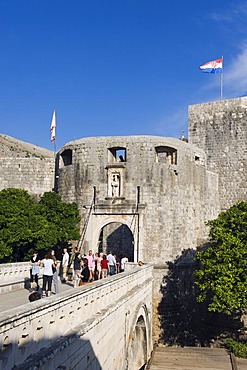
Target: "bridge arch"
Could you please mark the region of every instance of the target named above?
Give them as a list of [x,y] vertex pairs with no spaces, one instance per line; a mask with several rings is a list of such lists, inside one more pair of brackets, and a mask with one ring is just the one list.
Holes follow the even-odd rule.
[[138,370],[142,369],[149,359],[151,350],[150,345],[150,341],[152,333],[151,330],[151,319],[148,315],[148,311],[146,305],[142,303],[143,304],[139,304],[131,326],[131,330],[129,334],[129,340],[127,353],[128,363],[128,369],[134,370]]
[[[84,244],[84,250],[86,254],[89,249],[97,250],[101,248],[102,242],[102,230],[110,225],[118,224],[121,228],[120,232],[128,233],[129,237],[129,256],[129,260],[137,262],[139,259],[139,233],[137,225],[138,225],[138,215],[131,214],[127,215],[118,215],[92,214],[85,237]],[[104,252],[108,252],[110,250],[106,250],[105,246],[103,244],[102,248]],[[114,248],[112,248],[113,252],[114,254]]]

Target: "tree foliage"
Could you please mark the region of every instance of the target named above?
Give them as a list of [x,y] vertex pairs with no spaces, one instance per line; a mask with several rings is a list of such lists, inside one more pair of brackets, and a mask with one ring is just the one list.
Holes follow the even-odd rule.
[[50,192],[45,193],[38,203],[27,191],[20,189],[5,189],[0,192],[0,261],[8,262],[29,259],[33,249],[44,251],[52,247],[56,247],[61,243],[65,243],[72,239],[79,239],[79,230],[77,226],[80,220],[79,212],[75,203],[69,204],[62,202],[61,198],[58,194]]
[[217,312],[223,312],[230,314],[239,310],[247,310],[247,202],[242,201],[233,206],[227,211],[220,213],[218,218],[207,223],[210,227],[210,231],[211,243],[206,249],[197,253],[197,259],[200,263],[200,267],[195,274],[196,280],[200,293],[197,298],[200,303],[209,297],[210,303],[207,310]]
[[47,220],[50,230],[52,233],[51,238],[53,235],[53,243],[56,244],[68,241],[69,240],[75,240],[79,239],[79,228],[75,227],[79,222],[80,220],[79,212],[76,203],[65,203],[61,201],[61,197],[58,193],[46,192],[42,197],[39,203],[39,209],[42,216]]

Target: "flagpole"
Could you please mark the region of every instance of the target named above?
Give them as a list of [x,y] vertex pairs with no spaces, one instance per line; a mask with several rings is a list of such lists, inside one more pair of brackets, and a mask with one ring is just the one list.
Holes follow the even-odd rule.
[[54,141],[54,158],[56,158],[56,138]]
[[220,74],[220,98],[222,101],[223,97],[223,55],[222,58],[222,72]]

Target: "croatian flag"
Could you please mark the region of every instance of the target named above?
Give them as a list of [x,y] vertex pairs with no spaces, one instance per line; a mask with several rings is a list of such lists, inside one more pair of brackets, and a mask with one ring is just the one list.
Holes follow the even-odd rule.
[[222,73],[222,69],[223,59],[221,58],[216,60],[208,62],[199,67],[202,72],[207,73]]
[[56,137],[56,112],[54,109],[52,120],[50,129],[51,133],[51,142],[55,141]]

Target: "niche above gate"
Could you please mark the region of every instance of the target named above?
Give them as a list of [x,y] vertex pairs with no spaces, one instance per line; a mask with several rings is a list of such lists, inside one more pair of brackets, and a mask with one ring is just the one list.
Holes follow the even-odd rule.
[[118,165],[110,165],[106,167],[107,171],[108,186],[107,187],[107,198],[123,198],[124,190],[123,177],[123,173],[125,166],[120,164]]

